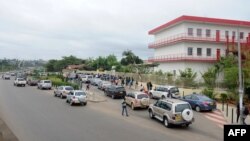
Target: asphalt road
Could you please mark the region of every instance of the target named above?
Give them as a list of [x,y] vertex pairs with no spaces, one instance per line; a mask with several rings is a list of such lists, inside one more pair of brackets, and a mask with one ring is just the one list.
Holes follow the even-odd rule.
[[[27,87],[13,87],[13,80],[4,80],[0,79],[0,115],[5,122],[19,139],[21,141],[100,141],[98,140],[107,141],[177,141],[223,141],[223,130],[207,119],[200,113],[195,113],[195,119],[196,121],[187,128],[179,127],[170,128],[170,129],[164,127],[163,124],[155,120],[150,119],[146,110],[139,110],[133,111],[129,108],[129,117],[125,117],[121,116],[121,100],[108,98],[106,102],[94,103],[88,102],[87,106],[69,106],[64,100],[54,97],[51,91],[43,90],[39,90],[35,87],[25,86]],[[105,97],[102,92],[92,87],[92,91],[99,95]]]

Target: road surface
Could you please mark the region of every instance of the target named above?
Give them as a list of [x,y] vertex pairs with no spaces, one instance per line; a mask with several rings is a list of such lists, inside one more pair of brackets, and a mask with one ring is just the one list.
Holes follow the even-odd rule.
[[[13,87],[13,77],[12,80],[4,80],[0,79],[0,115],[5,122],[19,139],[21,141],[100,141],[98,140],[107,141],[177,141],[223,141],[223,129],[218,127],[215,123],[206,119],[203,114],[194,112],[196,121],[187,128],[180,127],[166,128],[159,121],[150,119],[146,110],[139,110],[133,111],[128,107],[130,117],[121,116],[121,100],[108,98],[106,102],[94,103],[88,102],[87,106],[69,106],[64,99],[57,98],[52,95],[53,91],[45,90],[39,90],[35,87],[25,86],[27,87]],[[92,87],[92,91],[104,97],[103,92],[100,91]]]

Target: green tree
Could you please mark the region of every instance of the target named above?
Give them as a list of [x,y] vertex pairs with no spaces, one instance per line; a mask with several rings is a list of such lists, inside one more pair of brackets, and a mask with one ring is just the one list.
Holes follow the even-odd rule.
[[190,68],[186,68],[186,69],[182,71],[183,70],[179,70],[180,75],[179,77],[180,83],[181,81],[184,85],[185,86],[193,86],[195,85],[195,81],[194,81],[197,76],[197,73],[195,72]]
[[213,88],[212,89],[215,87],[217,75],[217,71],[215,67],[211,67],[213,68],[209,68],[206,73],[201,74],[206,86],[209,88]]
[[128,51],[125,51],[121,54],[125,57],[121,59],[121,64],[126,66],[132,64],[142,64],[143,62],[144,61],[137,56],[130,50],[126,50]]

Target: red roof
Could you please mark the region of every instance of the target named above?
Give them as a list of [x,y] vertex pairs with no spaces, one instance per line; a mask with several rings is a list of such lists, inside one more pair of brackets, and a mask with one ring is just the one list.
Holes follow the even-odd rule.
[[250,22],[248,21],[231,20],[227,19],[210,18],[204,17],[188,16],[184,15],[182,16],[177,18],[171,21],[160,26],[153,29],[148,32],[150,34],[154,34],[166,28],[181,22],[187,21],[196,22],[209,23],[223,25],[241,26],[245,26],[250,27]]

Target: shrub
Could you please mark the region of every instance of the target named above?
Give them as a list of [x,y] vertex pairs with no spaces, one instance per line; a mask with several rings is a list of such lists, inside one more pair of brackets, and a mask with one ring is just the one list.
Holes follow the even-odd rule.
[[212,99],[216,99],[215,98],[217,94],[214,93],[213,89],[211,89],[205,88],[202,92],[202,93]]
[[228,99],[228,95],[225,93],[221,93],[220,96],[221,101],[224,102]]

